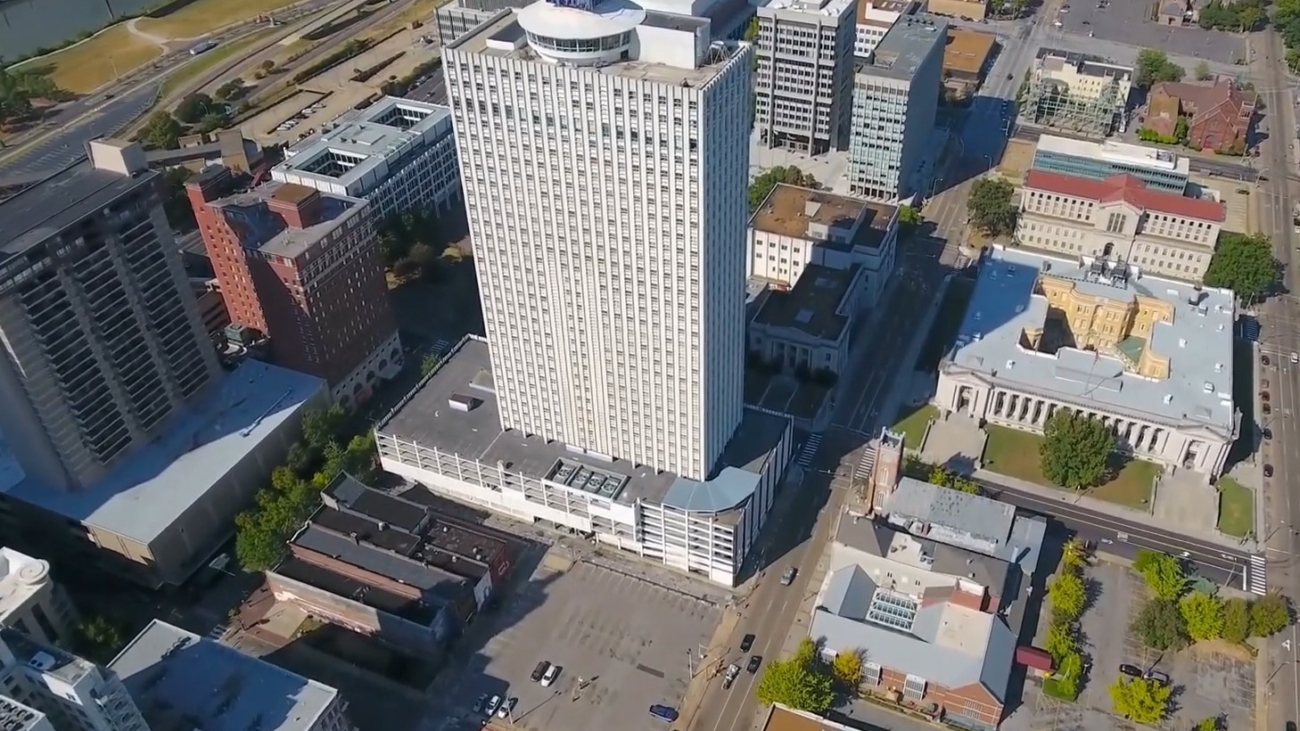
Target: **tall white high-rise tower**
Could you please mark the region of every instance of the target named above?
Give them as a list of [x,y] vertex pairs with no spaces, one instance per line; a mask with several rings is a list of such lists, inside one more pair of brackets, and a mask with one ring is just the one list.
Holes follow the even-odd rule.
[[447,48],[444,57],[494,379],[503,427],[560,441],[579,449],[705,480],[741,420],[744,346],[744,261],[752,57],[748,45],[711,42],[709,21],[691,16],[689,2],[679,8],[618,1],[543,0],[515,12],[509,11]]

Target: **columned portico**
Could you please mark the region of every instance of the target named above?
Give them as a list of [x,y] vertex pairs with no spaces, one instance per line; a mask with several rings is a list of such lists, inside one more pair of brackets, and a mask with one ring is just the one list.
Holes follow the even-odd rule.
[[941,409],[962,413],[997,424],[1040,433],[1057,409],[1066,408],[1083,413],[1102,422],[1115,434],[1117,450],[1172,467],[1216,475],[1221,472],[1232,440],[1203,427],[1179,427],[1081,407],[1009,388],[990,384],[976,375],[941,373],[935,403]]

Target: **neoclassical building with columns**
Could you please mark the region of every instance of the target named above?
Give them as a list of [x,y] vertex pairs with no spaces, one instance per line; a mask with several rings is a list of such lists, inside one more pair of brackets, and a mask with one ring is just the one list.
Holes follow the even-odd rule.
[[1120,449],[1142,459],[1218,477],[1238,432],[1240,416],[1232,401],[1232,344],[1235,302],[1232,292],[1147,275],[1128,263],[1090,258],[1067,259],[995,246],[985,252],[976,284],[955,345],[941,365],[935,405],[948,412],[960,412],[994,424],[1040,432],[1056,409],[1068,408],[1096,417],[1113,428]]

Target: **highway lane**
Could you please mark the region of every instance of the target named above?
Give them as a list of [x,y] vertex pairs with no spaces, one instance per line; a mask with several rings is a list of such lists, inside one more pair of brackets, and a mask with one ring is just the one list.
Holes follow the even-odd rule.
[[425,81],[412,89],[406,94],[407,98],[431,103],[444,105],[448,104],[447,89],[445,81],[445,74],[443,69],[440,65]]
[[[1297,394],[1300,390],[1300,369],[1279,358],[1274,358],[1274,369],[1265,372],[1278,401],[1273,407],[1272,439],[1263,445],[1263,458],[1274,465],[1274,477],[1265,484],[1265,511],[1270,523],[1259,527],[1266,545],[1265,556],[1270,583],[1293,598],[1300,597],[1300,575],[1293,563],[1300,544],[1294,529],[1300,525],[1300,501],[1290,488],[1300,481],[1300,424],[1296,423]],[[1261,207],[1262,224],[1274,242],[1274,254],[1285,268],[1285,288],[1292,293],[1299,291],[1300,277],[1293,266],[1294,238],[1292,226],[1292,201],[1290,145],[1291,130],[1296,130],[1296,113],[1288,79],[1283,74],[1285,55],[1279,35],[1269,31],[1257,52],[1258,66],[1265,71],[1263,95],[1267,110],[1279,118],[1270,126],[1280,134],[1263,142],[1263,158],[1268,179]],[[1267,652],[1270,661],[1269,704],[1263,711],[1270,727],[1281,728],[1286,721],[1300,723],[1300,640],[1294,625],[1278,638],[1270,639]],[[1261,306],[1262,337],[1287,351],[1300,350],[1296,325],[1300,317],[1295,297],[1276,297]]]
[[1141,547],[1182,557],[1196,566],[1198,572],[1219,583],[1231,582],[1239,588],[1244,588],[1251,554],[1243,550],[1226,548],[1222,545],[1155,528],[1138,521],[1121,518],[1082,507],[1065,493],[1059,498],[1049,498],[1036,493],[1025,492],[994,482],[979,480],[980,484],[989,496],[1036,513],[1052,516],[1066,528],[1083,538],[1101,543],[1106,551],[1132,560]]
[[[167,75],[190,62],[199,60],[182,50],[166,55],[149,65],[126,74],[112,85],[65,105],[48,125],[52,128],[43,136],[23,142],[21,150],[0,162],[0,186],[37,181],[84,156],[84,145],[90,140],[119,133],[153,105]],[[341,0],[313,0],[277,17],[276,21],[287,24],[315,13]],[[250,21],[209,37],[219,44],[232,42],[261,29],[264,23]],[[316,55],[332,50],[331,44],[322,44]],[[393,11],[385,11],[382,16],[387,17]]]

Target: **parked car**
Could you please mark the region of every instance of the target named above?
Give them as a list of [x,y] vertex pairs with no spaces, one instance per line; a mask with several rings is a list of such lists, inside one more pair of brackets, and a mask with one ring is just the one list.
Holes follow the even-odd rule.
[[482,714],[487,707],[488,702],[488,698],[487,694],[482,694],[477,698],[472,707],[472,712],[476,714]]
[[1263,414],[1267,415],[1271,413],[1271,409],[1270,404],[1266,402],[1261,405],[1261,409]]
[[797,569],[791,565],[783,572],[780,582],[781,584],[787,586],[792,584],[797,573]]
[[1267,355],[1261,355],[1260,359],[1262,366],[1270,366],[1270,360]]
[[1262,379],[1260,387],[1265,390],[1270,389],[1270,383],[1268,379]]
[[1130,664],[1121,664],[1118,669],[1120,673],[1132,677],[1141,677],[1143,674],[1139,668]]
[[742,639],[740,646],[741,652],[748,652],[752,647],[756,639],[755,634],[746,634]]
[[1300,354],[1293,350],[1290,354],[1290,361],[1292,364],[1296,364],[1300,363]]
[[1270,393],[1267,391],[1261,391],[1260,396],[1261,400],[1266,402],[1270,400]]
[[557,665],[551,665],[546,671],[540,682],[543,687],[548,687],[554,683],[558,676],[561,670],[561,667]]
[[485,715],[491,717],[496,713],[502,704],[501,696],[493,694],[488,701],[484,711]]
[[505,718],[509,717],[517,703],[517,698],[512,697],[505,700],[501,705],[496,714],[498,718]]
[[761,655],[752,655],[750,658],[746,669],[751,674],[755,674],[761,665],[763,659]]
[[543,678],[550,668],[550,663],[543,660],[536,665],[530,676],[533,682],[541,682]]
[[1263,468],[1263,473],[1266,478],[1272,478],[1274,471],[1272,464],[1265,464]]
[[1165,685],[1169,685],[1171,681],[1170,677],[1165,673],[1154,670],[1150,670],[1145,673],[1144,677],[1149,680]]
[[1265,427],[1262,431],[1262,438],[1266,441],[1272,440],[1272,434],[1271,429]]
[[679,715],[675,708],[660,704],[656,704],[649,707],[649,714],[656,718],[671,723],[676,721]]

